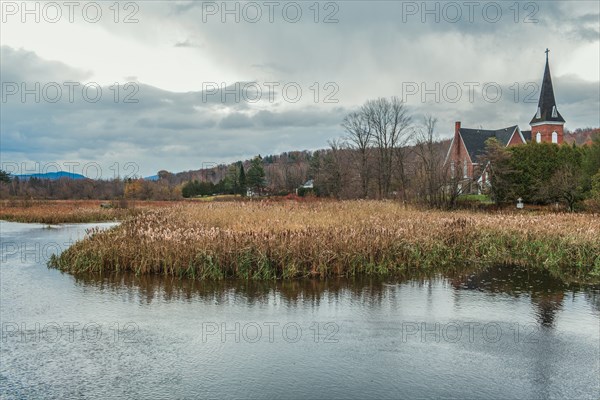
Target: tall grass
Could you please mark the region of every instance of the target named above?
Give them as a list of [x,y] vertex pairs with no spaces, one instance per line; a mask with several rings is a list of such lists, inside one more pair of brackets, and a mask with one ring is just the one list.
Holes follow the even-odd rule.
[[[83,223],[122,220],[139,214],[145,209],[161,207],[177,203],[167,202],[135,202],[119,200],[113,201],[87,200],[4,200],[0,202],[0,219],[15,222],[56,224],[63,223]],[[100,207],[104,205],[109,207]]]
[[444,271],[476,266],[511,264],[544,269],[564,279],[586,281],[600,280],[600,223],[597,215],[549,214],[476,214],[465,212],[418,211],[390,202],[361,201],[303,203],[289,202],[268,204],[260,202],[182,204],[172,208],[147,211],[110,230],[93,233],[50,261],[50,266],[73,272],[95,272],[132,271],[138,274],[161,274],[199,279],[220,279],[231,277],[258,279],[406,274],[412,271]]

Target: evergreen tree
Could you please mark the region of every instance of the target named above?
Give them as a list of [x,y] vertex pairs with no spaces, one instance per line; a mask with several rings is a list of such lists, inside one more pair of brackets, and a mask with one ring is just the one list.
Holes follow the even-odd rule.
[[599,172],[592,177],[591,180],[591,199],[600,210],[600,169]]
[[196,180],[190,181],[183,185],[182,190],[182,196],[186,198],[198,196],[205,196],[214,194],[218,187],[211,182],[200,182]]
[[238,178],[239,184],[239,191],[238,193],[244,196],[246,195],[247,182],[243,164],[242,161],[238,161],[239,169],[239,174]]
[[224,179],[219,182],[223,192],[230,194],[234,194],[239,193],[239,174],[238,170],[237,163],[230,166]]
[[259,155],[252,160],[246,177],[246,181],[249,188],[253,189],[255,192],[260,194],[265,185],[265,177],[266,175],[263,166],[262,159]]
[[490,177],[492,198],[497,202],[514,202],[519,196],[527,202],[539,203],[564,202],[571,211],[575,208],[576,203],[583,199],[585,195],[583,165],[590,150],[572,145],[564,145],[560,146],[550,143],[531,143],[524,145],[507,148],[494,139],[486,141],[486,163]]
[[10,176],[11,175],[3,170],[0,170],[0,182],[10,183],[11,180]]
[[594,137],[594,138],[591,146],[586,146],[583,151],[582,158],[583,181],[582,184],[584,190],[588,191],[592,189],[592,178],[600,172],[600,133]]

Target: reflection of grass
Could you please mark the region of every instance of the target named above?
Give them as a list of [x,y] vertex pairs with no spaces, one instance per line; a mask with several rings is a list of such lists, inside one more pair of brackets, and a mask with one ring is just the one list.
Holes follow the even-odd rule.
[[141,274],[154,273],[199,279],[222,279],[228,277],[255,279],[409,274],[413,271],[443,271],[500,264],[513,264],[531,268],[541,268],[569,280],[600,280],[600,222],[596,216],[569,214],[487,214],[466,212],[417,211],[392,202],[363,201],[340,202],[222,202],[188,202],[176,207],[145,212],[108,231],[94,233],[51,260],[50,265],[71,272],[108,272],[126,270]]

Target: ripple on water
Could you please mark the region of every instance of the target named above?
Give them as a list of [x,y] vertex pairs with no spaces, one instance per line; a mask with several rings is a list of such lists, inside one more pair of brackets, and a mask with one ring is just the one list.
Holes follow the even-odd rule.
[[[509,268],[492,268],[480,272],[392,281],[374,279],[267,282],[237,281],[202,282],[155,276],[115,275],[71,275],[47,268],[43,260],[30,260],[25,264],[18,255],[7,257],[1,268],[0,313],[4,327],[24,327],[27,334],[6,336],[1,348],[0,396],[4,398],[138,397],[208,397],[463,398],[594,398],[598,391],[599,359],[600,290],[596,287],[570,286],[541,272]],[[86,228],[103,224],[63,225],[46,229],[44,225],[0,222],[3,241],[27,242],[30,246],[54,241],[59,243],[84,234]],[[54,323],[63,328],[65,323],[77,323],[78,332],[71,341],[65,329],[58,340],[49,340],[38,332]],[[262,329],[258,340],[253,342],[250,330],[258,326]],[[489,327],[487,335],[479,328],[470,335],[470,327]],[[451,336],[458,326],[463,336]],[[297,339],[291,334],[299,328],[301,333]],[[497,327],[502,332],[498,338],[493,335]]]

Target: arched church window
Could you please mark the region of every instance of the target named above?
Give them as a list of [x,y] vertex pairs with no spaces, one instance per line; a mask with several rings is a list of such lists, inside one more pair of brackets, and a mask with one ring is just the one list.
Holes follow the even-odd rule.
[[557,144],[558,142],[558,136],[557,132],[553,131],[555,132],[552,132],[552,143],[553,143]]
[[539,131],[536,135],[536,142],[539,143],[541,142],[541,134]]

